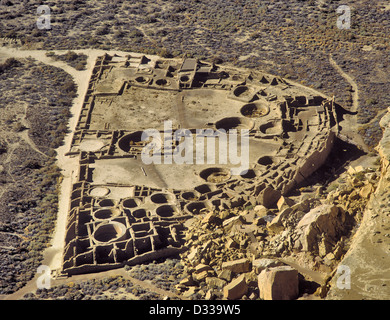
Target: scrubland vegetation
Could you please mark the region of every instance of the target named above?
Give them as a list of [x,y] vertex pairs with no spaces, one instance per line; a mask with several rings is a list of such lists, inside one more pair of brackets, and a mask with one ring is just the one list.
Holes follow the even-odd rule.
[[13,292],[23,285],[34,276],[42,258],[43,249],[47,247],[55,224],[57,214],[59,183],[61,179],[61,173],[55,162],[56,153],[54,149],[62,144],[70,114],[69,109],[76,91],[75,85],[71,77],[61,69],[37,63],[31,59],[21,60],[10,58],[0,65],[1,100],[0,105],[1,118],[0,123],[0,251],[2,258],[0,262],[0,295]]
[[[70,50],[86,48],[114,49],[166,56],[192,56],[213,61],[222,61],[244,67],[257,68],[292,79],[337,97],[337,101],[347,108],[351,106],[351,96],[348,83],[333,70],[328,58],[330,54],[356,79],[360,88],[360,99],[359,122],[364,125],[374,119],[380,110],[389,107],[389,85],[390,64],[389,57],[390,11],[382,1],[350,0],[347,5],[351,7],[351,29],[343,30],[337,29],[337,7],[344,3],[338,0],[324,1],[304,1],[248,0],[240,1],[198,0],[182,1],[178,0],[158,1],[145,0],[141,1],[130,0],[98,1],[75,0],[69,1],[60,0],[45,2],[51,9],[51,30],[39,30],[34,26],[37,18],[36,9],[41,1],[8,1],[0,8],[3,17],[0,23],[0,36],[20,38],[25,48],[60,49]],[[362,130],[370,147],[378,143],[378,135],[369,136],[370,130]]]

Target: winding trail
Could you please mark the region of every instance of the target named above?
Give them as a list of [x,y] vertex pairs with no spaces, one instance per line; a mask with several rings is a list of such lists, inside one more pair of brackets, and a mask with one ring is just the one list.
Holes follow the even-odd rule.
[[368,148],[364,141],[362,136],[358,132],[359,126],[356,115],[359,111],[359,89],[357,84],[353,77],[352,77],[342,70],[342,69],[336,62],[330,54],[329,57],[329,61],[332,67],[351,85],[352,89],[352,107],[349,111],[354,114],[345,114],[343,124],[342,123],[343,130],[342,130],[348,141],[354,141],[367,153],[369,152]]
[[359,106],[359,91],[357,83],[355,82],[353,78],[342,70],[342,69],[336,62],[330,54],[329,57],[329,61],[333,68],[351,85],[353,91],[352,100],[352,112],[358,112]]

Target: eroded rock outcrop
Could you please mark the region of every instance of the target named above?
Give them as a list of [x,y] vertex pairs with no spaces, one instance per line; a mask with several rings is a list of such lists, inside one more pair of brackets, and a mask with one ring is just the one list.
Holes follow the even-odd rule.
[[390,281],[388,277],[388,267],[390,264],[390,257],[388,249],[390,243],[389,238],[390,212],[389,208],[390,196],[390,107],[388,112],[382,119],[380,123],[383,130],[383,137],[378,146],[377,149],[381,158],[381,175],[375,193],[371,194],[370,199],[364,212],[359,230],[356,232],[349,250],[342,260],[339,265],[340,269],[336,272],[330,283],[330,290],[327,295],[327,299],[388,299],[390,295]]
[[301,248],[305,251],[310,251],[314,253],[318,253],[323,256],[332,251],[333,248],[343,235],[344,235],[352,228],[353,220],[347,212],[341,208],[334,205],[327,205],[325,204],[313,209],[300,220],[296,228],[296,232],[299,237],[295,244],[295,248]]

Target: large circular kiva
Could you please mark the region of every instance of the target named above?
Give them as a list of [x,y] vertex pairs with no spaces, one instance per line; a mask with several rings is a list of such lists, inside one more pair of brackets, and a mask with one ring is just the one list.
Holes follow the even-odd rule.
[[174,196],[170,194],[162,193],[156,193],[152,195],[151,196],[151,201],[154,203],[159,204],[168,203],[174,200]]
[[246,86],[239,86],[234,89],[233,94],[237,97],[245,95],[248,95],[250,93],[250,89]]
[[129,209],[134,208],[140,205],[141,201],[140,199],[132,198],[126,198],[128,199],[124,199],[122,203],[123,207]]
[[151,138],[149,137],[148,136],[146,140],[142,140],[142,137],[143,131],[138,131],[131,133],[124,136],[119,140],[118,145],[120,149],[126,152],[129,152],[131,147],[137,146],[138,145],[142,147],[144,143],[149,142]]
[[207,201],[197,201],[189,203],[185,206],[185,211],[186,211],[191,214],[197,214],[201,213],[202,210],[206,210],[211,208],[212,207],[210,203]]
[[93,234],[94,239],[99,242],[108,243],[121,240],[125,237],[126,231],[126,227],[124,224],[114,221],[113,221],[106,223],[102,223],[98,225]]
[[252,129],[254,125],[254,121],[251,120],[247,118],[235,117],[227,117],[229,118],[224,118],[220,120],[215,123],[215,126],[217,130],[223,129],[227,131],[231,129]]
[[243,106],[240,111],[243,116],[251,118],[261,117],[266,115],[268,114],[270,110],[268,106],[264,104],[258,103],[248,103]]
[[94,212],[93,215],[96,220],[102,220],[111,219],[120,215],[121,212],[120,209],[116,208],[103,208]]
[[170,205],[162,205],[156,209],[156,214],[159,216],[163,218],[167,218],[171,217],[176,214],[178,213],[178,209],[174,206]]
[[209,168],[202,170],[200,173],[200,177],[206,181],[212,183],[219,183],[224,182],[230,179],[231,175],[230,169],[224,168]]

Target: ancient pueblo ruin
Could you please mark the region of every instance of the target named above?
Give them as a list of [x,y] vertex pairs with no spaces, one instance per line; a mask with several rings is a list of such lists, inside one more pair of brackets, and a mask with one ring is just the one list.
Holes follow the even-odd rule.
[[[329,153],[339,130],[335,103],[308,88],[296,85],[278,77],[258,72],[240,70],[206,63],[193,59],[166,59],[135,54],[122,56],[106,54],[97,58],[67,157],[78,157],[77,179],[73,182],[66,230],[62,273],[69,275],[108,270],[173,255],[188,249],[184,246],[185,222],[192,217],[205,212],[259,205],[271,207],[284,195],[298,186],[323,164]],[[143,138],[142,132],[149,129],[157,130],[164,141],[160,156],[165,157],[185,138],[194,140],[194,147],[199,145],[199,132],[208,132],[198,154],[205,154],[204,162],[195,160],[191,163],[145,163],[142,159],[142,151],[152,140]],[[232,174],[239,164],[219,160],[227,145],[222,145],[219,135],[231,129],[236,129],[239,155],[244,133],[249,145],[248,167],[244,174]],[[216,158],[211,162],[206,156],[211,145],[216,151]],[[191,133],[190,137],[172,137],[181,129]],[[171,126],[170,131],[165,130],[168,122]]]

